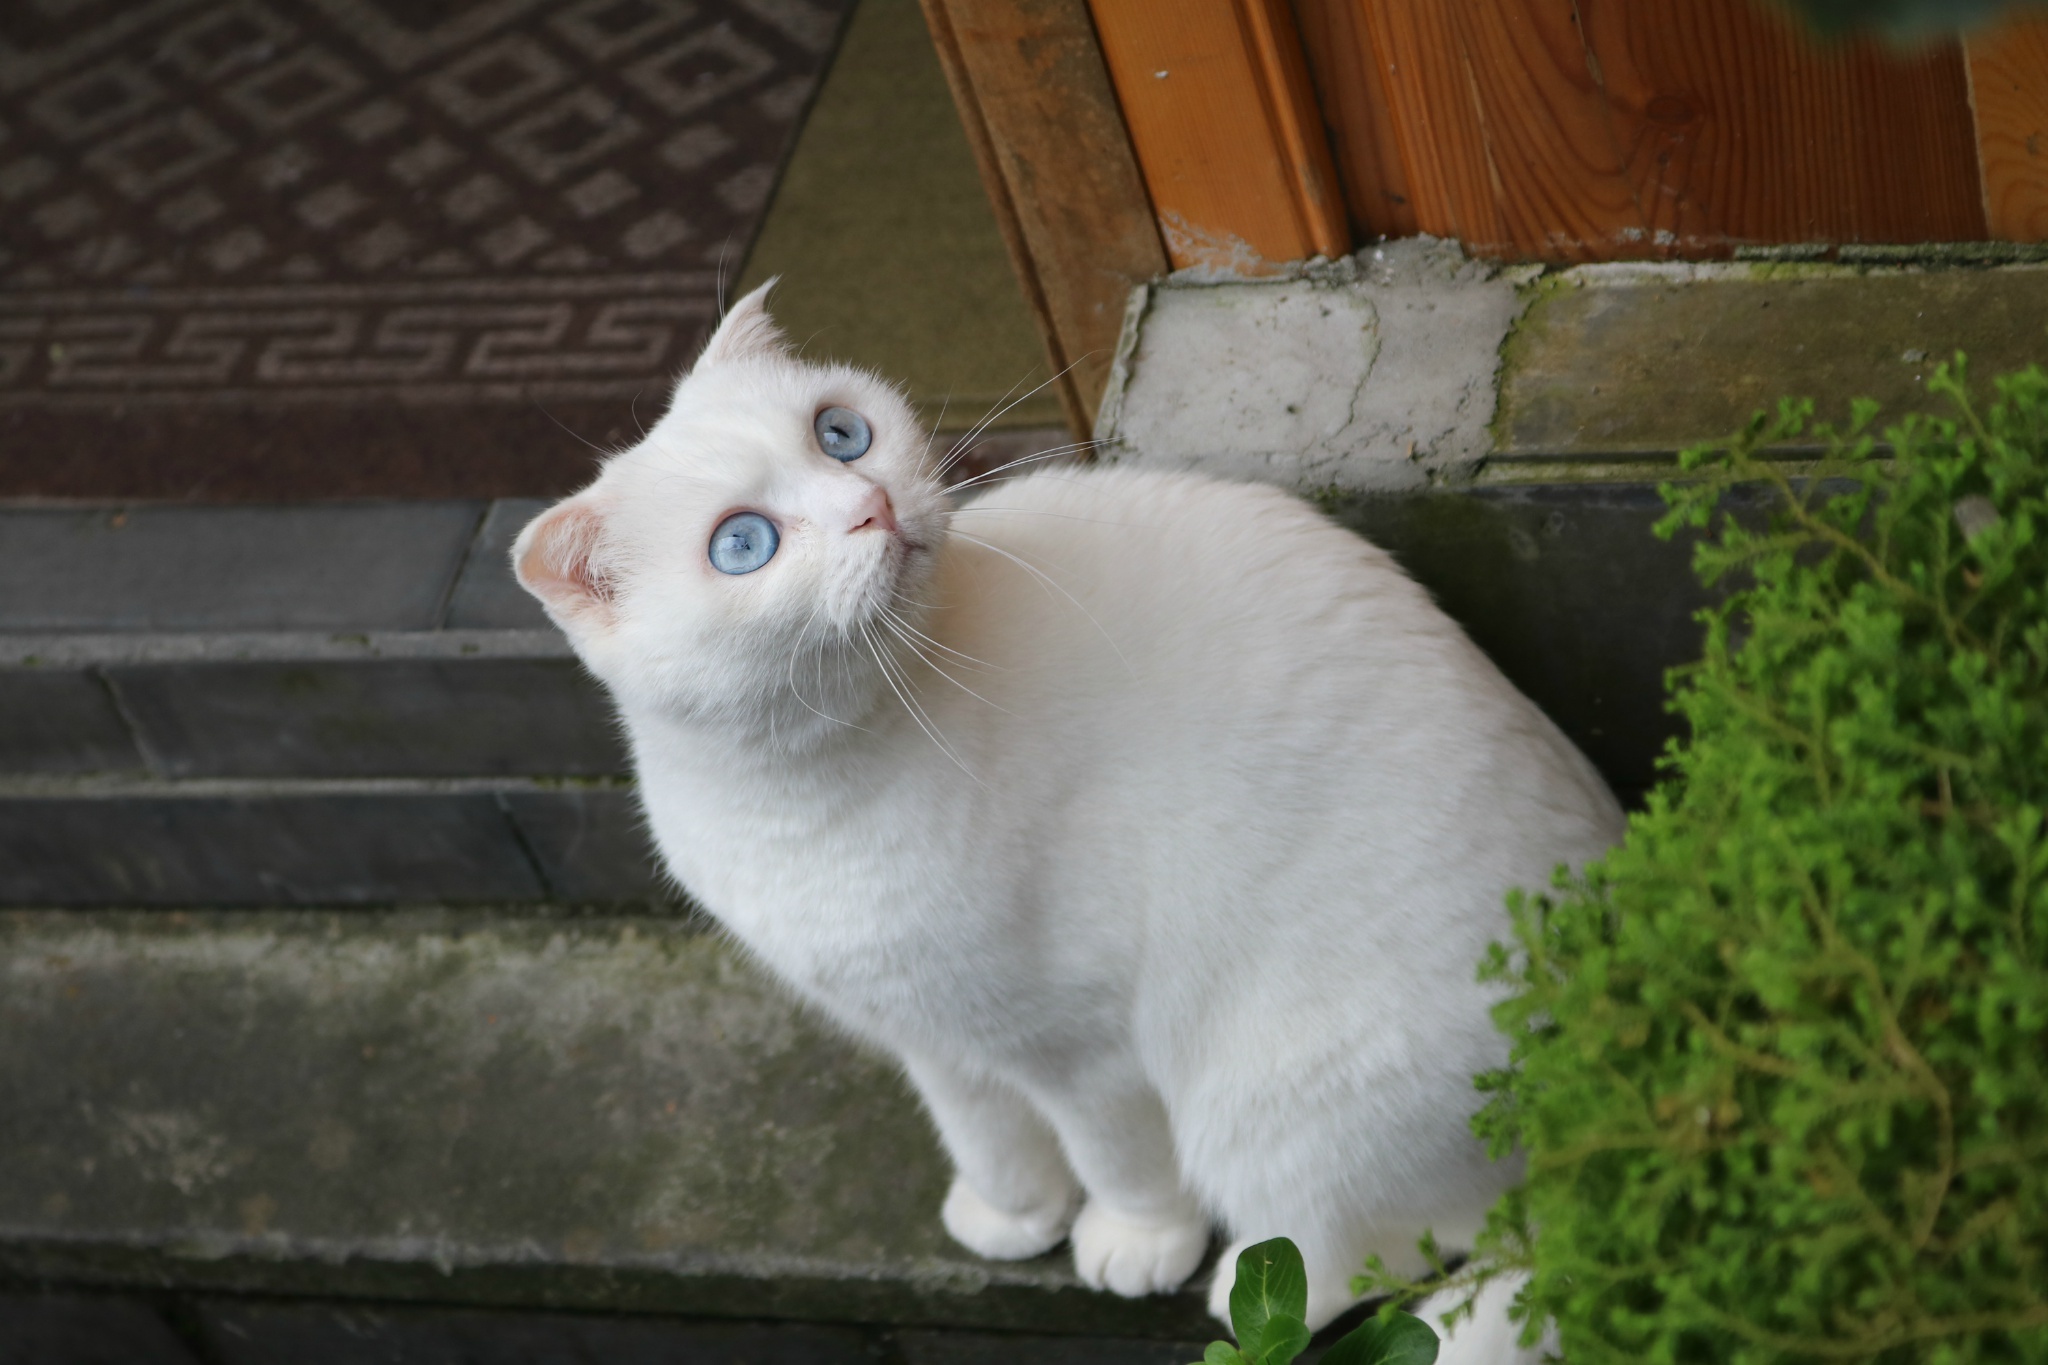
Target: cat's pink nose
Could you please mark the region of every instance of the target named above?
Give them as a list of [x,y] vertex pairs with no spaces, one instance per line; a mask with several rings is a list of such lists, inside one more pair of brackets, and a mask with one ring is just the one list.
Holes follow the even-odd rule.
[[893,508],[885,490],[876,485],[857,506],[850,517],[849,534],[865,529],[879,529],[895,535],[899,528],[893,513]]

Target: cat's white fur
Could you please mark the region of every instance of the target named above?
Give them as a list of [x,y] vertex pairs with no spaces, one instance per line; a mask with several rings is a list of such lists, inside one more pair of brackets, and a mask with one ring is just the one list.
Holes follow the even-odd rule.
[[[1232,1238],[1210,1301],[1221,1312],[1238,1246],[1284,1233],[1303,1250],[1317,1323],[1351,1302],[1347,1281],[1371,1251],[1412,1269],[1418,1233],[1465,1243],[1514,1170],[1490,1163],[1469,1130],[1473,1073],[1505,1058],[1474,966],[1506,929],[1503,894],[1598,855],[1620,836],[1621,813],[1594,769],[1382,552],[1278,490],[1118,468],[1044,471],[991,486],[955,511],[935,479],[926,434],[896,390],[861,371],[799,362],[774,330],[760,290],[735,305],[647,438],[523,532],[515,566],[619,702],[653,834],[674,876],[771,970],[844,1027],[901,1058],[958,1170],[941,1215],[954,1238],[991,1258],[1031,1257],[1068,1238],[1081,1279],[1129,1296],[1175,1288],[1198,1267],[1216,1223]],[[714,526],[738,509],[763,512],[781,528],[779,552],[758,572],[727,577],[706,559]],[[855,409],[873,426],[873,449],[845,465],[820,452],[812,420],[832,404]]]

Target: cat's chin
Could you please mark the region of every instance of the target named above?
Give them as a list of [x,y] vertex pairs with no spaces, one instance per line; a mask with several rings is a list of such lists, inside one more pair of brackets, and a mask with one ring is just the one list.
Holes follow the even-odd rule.
[[827,615],[849,634],[882,629],[888,617],[903,615],[928,577],[934,553],[926,541],[898,533],[890,536],[887,543],[879,547],[871,564],[844,576],[826,601]]

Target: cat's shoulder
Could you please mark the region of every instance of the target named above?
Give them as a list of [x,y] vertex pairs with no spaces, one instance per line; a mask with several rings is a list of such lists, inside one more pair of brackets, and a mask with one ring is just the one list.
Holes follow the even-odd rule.
[[1076,514],[1147,509],[1236,517],[1248,515],[1294,517],[1321,522],[1322,516],[1310,503],[1280,488],[1264,484],[1226,480],[1199,473],[1120,464],[1100,463],[1085,465],[1063,465],[1032,471],[976,490],[963,505],[1020,508]]

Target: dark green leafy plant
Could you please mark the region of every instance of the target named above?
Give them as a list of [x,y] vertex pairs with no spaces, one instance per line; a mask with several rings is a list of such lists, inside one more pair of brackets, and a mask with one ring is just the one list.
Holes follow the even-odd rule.
[[[1231,1325],[1238,1338],[1236,1346],[1221,1340],[1210,1343],[1200,1365],[1287,1365],[1308,1345],[1312,1334],[1306,1325],[1307,1281],[1300,1253],[1291,1240],[1281,1237],[1251,1246],[1239,1255],[1230,1301]],[[1322,1357],[1323,1365],[1432,1365],[1438,1353],[1438,1335],[1423,1320],[1389,1307],[1333,1344]]]
[[[1496,1148],[1527,1151],[1527,1180],[1495,1210],[1484,1248],[1490,1266],[1531,1270],[1523,1300],[1537,1321],[1554,1316],[1571,1365],[1617,1362],[2048,1362],[2048,547],[2048,378],[2037,368],[2000,378],[1988,411],[1971,402],[1960,358],[1929,382],[1945,412],[1911,416],[1874,439],[1874,405],[1859,405],[1847,430],[1812,425],[1810,405],[1785,405],[1725,448],[1688,451],[1660,533],[1707,528],[1695,560],[1704,579],[1738,586],[1708,613],[1704,661],[1675,675],[1675,706],[1692,728],[1625,842],[1581,882],[1514,905],[1519,953],[1496,948],[1487,973],[1517,991],[1496,1015],[1516,1042],[1477,1126]],[[1823,445],[1827,455],[1796,479],[1762,450],[1785,442]],[[1729,516],[1731,492],[1770,493],[1764,516]]]

